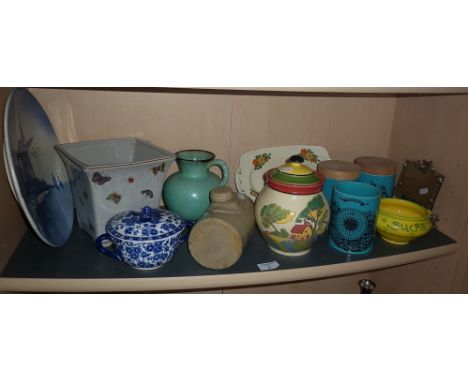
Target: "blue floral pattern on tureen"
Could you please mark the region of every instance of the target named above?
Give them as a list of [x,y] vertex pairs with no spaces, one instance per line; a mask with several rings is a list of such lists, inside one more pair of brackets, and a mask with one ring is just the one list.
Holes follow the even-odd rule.
[[149,207],[144,207],[140,213],[133,211],[128,211],[117,215],[108,222],[106,226],[106,231],[111,235],[120,239],[138,241],[156,240],[171,236],[185,227],[185,223],[182,219],[166,210],[158,209],[152,209]]
[[[129,211],[119,214],[112,218],[106,225],[106,229],[107,233],[100,236],[96,242],[98,249],[102,252],[123,261],[135,268],[143,270],[155,269],[161,266],[170,260],[173,256],[178,246],[183,240],[183,236],[186,223],[179,217],[166,210],[160,209],[153,209],[149,207],[144,207],[141,212]],[[106,239],[112,240],[116,251],[112,252],[102,247],[102,241]]]
[[135,268],[145,270],[156,269],[172,259],[175,252],[181,241],[182,232],[180,232],[171,237],[156,241],[142,242],[138,242],[119,240],[116,244],[116,251],[121,257],[123,261]]

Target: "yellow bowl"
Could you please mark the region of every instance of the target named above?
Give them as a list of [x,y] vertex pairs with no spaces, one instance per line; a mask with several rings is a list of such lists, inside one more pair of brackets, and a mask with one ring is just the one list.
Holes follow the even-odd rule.
[[377,217],[377,223],[376,228],[384,240],[390,243],[398,245],[403,245],[407,244],[411,241],[428,233],[434,227],[430,219],[431,215],[431,211],[415,203],[401,199],[393,198],[382,198]]

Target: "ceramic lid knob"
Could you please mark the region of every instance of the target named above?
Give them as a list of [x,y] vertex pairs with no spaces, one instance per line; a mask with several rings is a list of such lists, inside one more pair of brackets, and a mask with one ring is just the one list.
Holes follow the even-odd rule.
[[294,155],[289,158],[289,162],[298,163],[302,163],[304,162],[304,158],[302,156],[298,155]]
[[185,228],[186,224],[181,218],[167,210],[159,208],[154,209],[150,207],[145,207],[138,211],[127,211],[117,214],[108,221],[106,225],[106,232],[114,238],[134,241],[153,240],[157,240],[177,234]]
[[141,222],[150,221],[152,216],[152,208],[148,206],[144,206],[146,207],[143,207],[140,213],[140,220]]
[[217,187],[210,191],[210,197],[212,202],[225,202],[233,199],[234,198],[234,194],[231,188],[227,186],[223,186],[221,187]]
[[303,164],[304,160],[301,156],[297,155],[293,155],[287,160],[285,164],[284,164],[277,168],[281,172],[285,174],[302,176],[303,175],[310,175],[314,173],[312,169],[307,166]]
[[322,190],[324,180],[324,176],[320,173],[303,164],[304,159],[299,156],[295,155],[290,157],[286,163],[276,168],[274,168],[266,172],[264,176],[267,186],[273,189],[284,193],[296,195],[309,195],[317,193]]

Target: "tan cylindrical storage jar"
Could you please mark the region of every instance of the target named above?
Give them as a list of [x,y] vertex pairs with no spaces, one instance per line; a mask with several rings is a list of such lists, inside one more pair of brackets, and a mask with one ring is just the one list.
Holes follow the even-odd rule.
[[392,160],[387,158],[370,156],[364,156],[354,159],[354,163],[358,165],[361,169],[361,173],[358,181],[369,184],[376,187],[381,191],[382,197],[392,197],[397,169],[397,164]]
[[358,179],[360,175],[360,167],[356,164],[340,160],[328,160],[320,162],[317,166],[317,170],[325,177],[325,180],[323,188],[323,192],[330,205],[331,199],[333,185],[340,181],[354,181]]
[[242,254],[247,242],[252,234],[255,223],[254,207],[253,202],[242,194],[234,193],[230,187],[215,187],[210,193],[211,204],[205,213],[192,229],[189,238],[188,246],[192,257],[200,264],[205,267],[216,270],[228,268],[233,265],[238,261]]

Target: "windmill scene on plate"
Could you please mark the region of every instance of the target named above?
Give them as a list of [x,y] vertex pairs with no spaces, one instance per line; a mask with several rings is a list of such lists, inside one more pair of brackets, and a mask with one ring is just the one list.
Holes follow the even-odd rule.
[[36,100],[27,90],[19,89],[11,94],[9,103],[6,108],[6,137],[5,146],[9,179],[13,182],[12,189],[16,189],[17,196],[32,226],[36,231],[48,244],[56,246],[61,245],[67,240],[73,224],[73,204],[70,187],[65,168],[53,150],[53,146],[57,141],[54,131],[45,113]]
[[261,233],[271,247],[290,253],[305,251],[310,248],[312,242],[325,232],[327,228],[329,219],[329,211],[326,205],[326,202],[321,194],[311,198],[304,209],[297,214],[294,212],[275,203],[265,204],[260,212],[261,224],[266,229],[261,229]]

